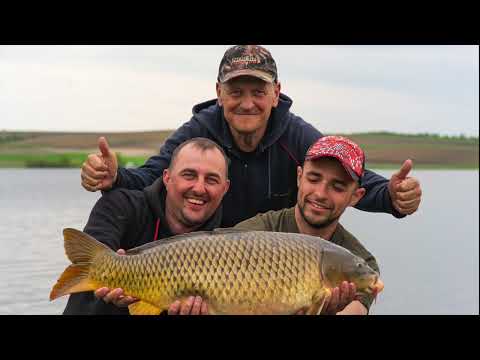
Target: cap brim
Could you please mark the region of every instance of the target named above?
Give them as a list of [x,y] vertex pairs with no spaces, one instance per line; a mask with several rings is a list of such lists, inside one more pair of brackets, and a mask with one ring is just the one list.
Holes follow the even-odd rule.
[[359,183],[360,181],[360,179],[357,174],[354,173],[354,172],[341,162],[342,164],[342,165],[347,172],[354,181]]
[[339,157],[331,154],[320,154],[316,155],[305,158],[306,161],[310,161],[326,157],[337,159],[350,177],[356,182],[360,183],[360,179],[357,174],[352,171],[348,166],[344,164],[343,160]]
[[258,78],[264,81],[269,83],[273,83],[274,81],[273,77],[269,74],[265,72],[259,70],[245,69],[241,69],[243,70],[239,70],[233,71],[227,74],[220,82],[224,83],[234,78],[241,76],[250,76]]

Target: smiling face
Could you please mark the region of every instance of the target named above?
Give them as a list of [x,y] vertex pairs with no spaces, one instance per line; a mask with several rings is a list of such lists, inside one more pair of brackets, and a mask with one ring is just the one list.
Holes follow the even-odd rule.
[[205,149],[200,149],[193,144],[187,144],[178,153],[172,168],[164,170],[163,179],[167,191],[166,202],[166,219],[174,233],[182,233],[192,231],[204,224],[214,213],[220,204],[224,195],[228,191],[229,181],[226,177],[227,171],[225,158],[217,148]]
[[253,137],[259,140],[264,135],[272,109],[278,105],[280,90],[280,84],[276,83],[272,84],[251,76],[240,76],[222,84],[217,83],[217,93],[219,105],[223,107],[224,116],[228,124],[235,139],[239,137]]
[[347,173],[338,160],[328,157],[324,157],[311,161],[306,161],[303,168],[299,167],[297,170],[297,179],[298,191],[297,206],[301,216],[301,220],[309,226],[316,229],[321,229],[330,226],[336,226],[340,217],[348,206],[354,206],[362,197],[366,190],[359,187]]

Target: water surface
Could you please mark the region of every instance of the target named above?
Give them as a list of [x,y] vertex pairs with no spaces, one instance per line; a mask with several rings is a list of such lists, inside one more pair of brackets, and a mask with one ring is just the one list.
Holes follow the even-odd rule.
[[[375,214],[349,209],[344,216],[342,223],[376,256],[380,266],[385,289],[372,309],[371,314],[479,314],[479,247],[479,176],[478,171],[454,171],[434,170],[413,172],[422,183],[423,199],[420,210],[412,216],[399,220],[385,214]],[[0,314],[60,314],[66,305],[66,296],[51,302],[47,299],[52,286],[69,262],[64,253],[62,231],[66,227],[83,229],[91,209],[99,197],[100,193],[89,193],[80,186],[80,169],[0,169]],[[391,172],[379,170],[380,174],[390,178]]]

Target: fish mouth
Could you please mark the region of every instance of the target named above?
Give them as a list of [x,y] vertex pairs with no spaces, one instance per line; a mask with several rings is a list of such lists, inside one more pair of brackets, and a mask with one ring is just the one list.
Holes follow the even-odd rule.
[[374,283],[368,287],[374,297],[375,302],[377,297],[377,296],[384,288],[384,284],[382,280],[377,276],[376,277]]

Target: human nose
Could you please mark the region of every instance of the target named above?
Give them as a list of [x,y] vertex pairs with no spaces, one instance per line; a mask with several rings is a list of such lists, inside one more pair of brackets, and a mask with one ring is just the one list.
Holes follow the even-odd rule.
[[327,198],[328,190],[327,185],[325,182],[321,181],[320,182],[316,184],[314,192],[317,197],[321,199]]
[[200,178],[199,178],[194,182],[192,190],[195,194],[204,194],[206,191],[205,187],[205,183],[204,179]]
[[241,104],[240,105],[243,110],[250,110],[255,107],[253,100],[253,97],[247,94],[248,95],[244,95],[241,100]]

